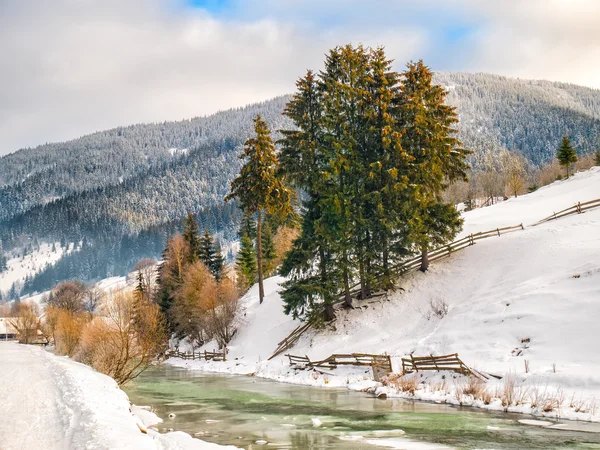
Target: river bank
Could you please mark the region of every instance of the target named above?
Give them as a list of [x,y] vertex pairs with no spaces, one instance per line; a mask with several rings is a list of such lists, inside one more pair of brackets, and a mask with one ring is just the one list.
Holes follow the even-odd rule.
[[161,365],[150,369],[126,390],[130,399],[137,403],[152,405],[158,414],[167,419],[160,426],[161,431],[174,428],[219,444],[232,443],[245,449],[273,448],[291,450],[371,450],[377,448],[418,449],[471,449],[476,448],[499,449],[600,448],[600,424],[559,420],[530,421],[518,414],[492,412],[443,404],[427,403],[395,398],[380,400],[366,393],[331,387],[327,389],[283,383],[256,377],[219,374],[207,374],[166,365]]
[[158,450],[215,450],[219,449],[236,450],[234,446],[224,447],[194,439],[182,432],[161,434],[150,427],[161,420],[150,411],[132,408],[125,392],[121,390],[113,379],[66,357],[59,357],[38,347],[9,342],[0,342],[0,418],[0,449],[5,450],[71,449]]

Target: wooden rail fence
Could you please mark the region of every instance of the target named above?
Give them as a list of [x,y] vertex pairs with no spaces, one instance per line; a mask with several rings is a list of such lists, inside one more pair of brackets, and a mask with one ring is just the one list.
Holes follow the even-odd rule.
[[481,372],[469,367],[459,358],[458,353],[435,356],[433,355],[416,357],[411,354],[409,358],[402,358],[402,374],[424,371],[451,371],[465,375],[471,375],[486,381],[491,377],[501,379],[501,376],[489,373]]
[[534,224],[536,226],[546,222],[567,216],[573,214],[580,214],[584,212],[593,208],[600,207],[600,199],[594,199],[583,203],[579,202],[576,204],[570,207],[558,212],[556,212]]
[[423,371],[435,371],[446,370],[464,374],[466,375],[471,374],[471,369],[462,362],[457,353],[453,354],[436,356],[431,355],[419,357],[414,357],[411,353],[410,358],[402,358],[402,367],[403,373],[409,373]]
[[376,380],[392,372],[392,368],[391,359],[389,355],[358,353],[353,353],[349,354],[334,354],[322,360],[315,361],[311,361],[308,356],[299,356],[288,354],[286,355],[289,359],[290,366],[300,369],[315,368],[334,369],[341,365],[364,366],[372,367],[374,375]]
[[272,355],[267,359],[270,360],[292,347],[299,339],[304,332],[309,329],[312,325],[312,321],[309,320],[295,328],[288,336],[278,343],[278,346]]
[[227,348],[221,351],[215,351],[211,352],[207,351],[201,352],[181,352],[176,349],[170,349],[165,352],[165,357],[177,357],[186,360],[203,360],[210,361],[208,360],[219,361],[226,361]]

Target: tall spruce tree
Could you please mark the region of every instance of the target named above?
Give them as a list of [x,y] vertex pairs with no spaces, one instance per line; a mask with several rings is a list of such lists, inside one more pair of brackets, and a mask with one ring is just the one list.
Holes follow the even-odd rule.
[[457,130],[458,116],[454,108],[445,104],[446,91],[440,86],[433,84],[433,72],[420,61],[416,63],[409,63],[403,77],[401,85],[402,133],[402,147],[412,158],[410,178],[414,190],[408,220],[412,240],[422,255],[421,271],[426,271],[429,265],[428,252],[433,247],[454,238],[463,223],[459,213],[453,205],[444,204],[441,194],[450,182],[457,180],[467,180],[466,172],[468,168],[466,157],[470,152],[464,149],[456,136]]
[[222,273],[224,268],[224,260],[220,250],[215,244],[212,236],[206,228],[204,233],[199,240],[199,252],[198,254],[199,260],[203,262],[209,269],[214,278],[218,281],[222,277]]
[[223,278],[225,269],[225,259],[223,255],[221,245],[215,242],[214,246],[215,252],[210,267],[211,272],[217,281],[219,281]]
[[197,223],[192,212],[189,212],[184,222],[184,231],[183,236],[189,247],[189,263],[192,264],[196,262],[200,257],[201,250],[200,245],[199,228]]
[[231,193],[227,196],[226,201],[238,197],[242,210],[247,214],[256,215],[256,240],[257,270],[259,289],[259,300],[261,304],[264,299],[263,272],[262,226],[265,213],[283,216],[291,214],[293,210],[291,202],[293,196],[291,191],[284,183],[279,173],[279,165],[270,131],[266,123],[259,115],[254,121],[255,127],[255,136],[247,140],[244,148],[244,152],[239,158],[246,160],[238,176],[231,184]]
[[257,270],[256,251],[249,236],[243,233],[240,240],[240,248],[237,255],[236,262],[236,272],[241,285],[246,289],[256,282]]
[[573,147],[570,139],[565,135],[564,135],[561,142],[557,152],[557,158],[560,164],[565,168],[566,172],[566,178],[568,179],[570,175],[570,169],[573,164],[577,161],[577,155]]
[[328,240],[324,231],[327,224],[322,220],[323,194],[329,183],[322,173],[328,167],[328,157],[324,142],[322,91],[319,87],[317,78],[312,71],[308,71],[305,76],[296,81],[297,91],[287,105],[284,114],[294,121],[297,128],[292,130],[280,130],[283,137],[279,142],[282,146],[280,155],[281,169],[293,185],[303,192],[303,210],[301,234],[295,241],[292,249],[283,263],[281,273],[288,278],[281,294],[284,300],[286,313],[298,317],[314,313],[319,302],[323,302],[325,319],[330,321],[334,316],[333,305],[339,278],[332,256],[332,246]]

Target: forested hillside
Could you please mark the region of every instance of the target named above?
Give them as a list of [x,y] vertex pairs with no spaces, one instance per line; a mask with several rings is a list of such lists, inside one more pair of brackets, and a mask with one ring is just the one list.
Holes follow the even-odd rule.
[[457,106],[460,118],[460,137],[466,147],[474,150],[472,164],[476,166],[484,154],[503,148],[520,152],[537,166],[551,161],[564,134],[572,138],[579,154],[588,154],[600,147],[600,90],[569,84],[544,81],[536,81],[513,79],[490,74],[450,73],[438,73],[435,80],[449,89],[448,103]]
[[[121,274],[139,258],[147,256],[158,257],[167,235],[181,227],[181,219],[189,210],[197,214],[201,226],[222,234],[225,239],[235,239],[240,216],[234,204],[223,206],[223,198],[241,164],[237,157],[244,142],[252,132],[252,120],[259,112],[272,130],[290,128],[294,125],[281,114],[289,97],[281,97],[266,102],[205,117],[177,122],[128,126],[97,133],[65,143],[48,144],[32,149],[24,149],[0,158],[0,237],[5,251],[23,243],[25,237],[46,241],[85,242],[81,250],[73,252],[55,267],[47,269],[25,285],[27,290],[46,288],[58,280],[75,276],[86,279]],[[476,168],[481,165],[485,155],[493,157],[502,148],[521,153],[537,166],[552,160],[564,132],[573,140],[579,154],[595,151],[600,141],[600,91],[579,86],[541,81],[526,81],[485,74],[438,73],[435,80],[449,90],[448,103],[456,106],[460,117],[459,134],[466,148],[474,150],[469,162]]]

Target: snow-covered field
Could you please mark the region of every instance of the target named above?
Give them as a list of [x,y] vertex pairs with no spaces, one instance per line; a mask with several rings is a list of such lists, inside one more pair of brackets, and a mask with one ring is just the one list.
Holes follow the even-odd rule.
[[64,357],[58,357],[40,348],[0,341],[0,450],[105,449],[155,449],[166,450],[207,449],[237,449],[233,446],[225,447],[195,439],[185,433],[177,432],[161,434],[151,428],[161,420],[155,414],[140,408],[133,408],[135,415],[131,412],[127,396],[110,377],[100,374],[89,367]]
[[[427,273],[413,273],[399,280],[400,289],[386,300],[359,309],[339,312],[337,321],[325,330],[307,332],[289,353],[320,359],[335,353],[364,352],[392,354],[395,371],[400,371],[400,358],[409,354],[420,355],[457,353],[466,364],[477,369],[505,375],[504,381],[491,383],[490,392],[501,392],[509,380],[514,380],[517,391],[529,393],[520,404],[509,410],[584,420],[600,420],[600,415],[594,399],[600,400],[600,334],[596,323],[600,314],[600,208],[533,227],[532,223],[576,203],[600,198],[600,168],[596,167],[527,195],[489,207],[465,213],[464,234],[523,223],[525,230],[487,239],[431,266]],[[369,371],[342,367],[329,374],[291,370],[284,354],[267,361],[279,342],[299,324],[284,315],[278,289],[279,277],[265,281],[266,299],[259,306],[256,286],[242,300],[241,327],[230,345],[229,362],[168,360],[171,364],[203,371],[253,374],[286,382],[324,386],[347,386],[354,389],[376,388]],[[437,376],[435,381],[421,384],[414,396],[423,399],[456,403],[457,382],[447,378],[444,389],[432,389],[433,383],[444,382]],[[563,400],[557,408],[544,412],[529,400],[536,393],[540,398]],[[448,314],[441,319],[430,313],[431,301],[448,303]],[[496,409],[506,409],[498,399],[487,404],[464,397],[462,403]],[[412,396],[389,388],[378,387],[389,395]]]

